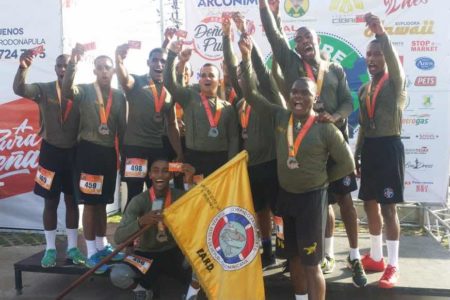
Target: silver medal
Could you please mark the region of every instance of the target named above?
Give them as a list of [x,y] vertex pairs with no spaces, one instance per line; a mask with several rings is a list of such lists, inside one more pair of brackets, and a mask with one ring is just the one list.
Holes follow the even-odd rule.
[[153,117],[154,121],[158,123],[162,122],[163,118],[160,112],[155,112],[155,113]]
[[219,135],[219,132],[217,127],[211,127],[208,133],[208,136],[211,137],[215,138],[216,137]]
[[287,160],[287,165],[289,169],[295,169],[299,168],[299,166],[298,162],[295,157],[289,157]]
[[241,134],[243,139],[248,139],[248,132],[246,128],[243,128],[242,130],[242,134]]
[[100,124],[99,128],[98,129],[99,133],[102,135],[109,135],[110,133],[110,131],[107,125],[105,124]]
[[370,119],[369,124],[371,129],[375,129],[376,128],[375,123],[376,122],[372,119]]
[[159,242],[164,242],[168,241],[168,237],[165,231],[165,230],[161,231],[158,231],[157,235],[156,236],[156,240]]

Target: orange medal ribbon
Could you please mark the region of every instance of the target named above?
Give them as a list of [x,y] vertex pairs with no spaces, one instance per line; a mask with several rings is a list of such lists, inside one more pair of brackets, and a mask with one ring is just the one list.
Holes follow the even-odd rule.
[[248,137],[248,133],[247,126],[248,128],[249,119],[251,111],[251,106],[247,104],[245,100],[244,101],[243,106],[240,115],[242,130],[242,137],[243,139],[247,139]]
[[217,99],[216,102],[216,111],[214,117],[212,114],[211,107],[209,106],[209,102],[205,95],[201,94],[201,100],[204,108],[207,115],[210,126],[210,131],[208,135],[211,137],[217,137],[219,133],[217,129],[218,125],[221,115],[221,109],[217,108]]
[[73,106],[73,104],[72,100],[68,99],[67,100],[66,107],[63,114],[62,109],[62,104],[61,91],[58,80],[57,82],[56,80],[56,90],[59,104],[61,113],[60,117],[61,125],[66,121],[71,110]]
[[[171,192],[170,188],[169,188],[165,198],[164,207],[165,208],[169,207],[171,205],[172,199]],[[152,204],[156,199],[156,195],[153,187],[152,186],[149,190],[149,198]]]
[[158,97],[158,92],[156,86],[153,81],[153,80],[150,79],[149,86],[151,90],[153,96],[155,108],[155,112],[158,113],[160,113],[162,108],[163,107],[166,96],[166,90],[164,86],[162,86],[161,93]]
[[313,113],[309,116],[305,124],[298,133],[294,144],[293,139],[294,134],[293,131],[293,114],[291,114],[289,121],[287,133],[288,147],[288,159],[287,163],[289,168],[292,169],[299,168],[297,159],[296,161],[296,156],[300,147],[302,141],[312,126],[316,119],[316,117]]
[[101,126],[107,126],[107,122],[109,118],[111,108],[112,104],[112,89],[110,88],[106,106],[106,110],[105,110],[103,97],[99,86],[95,81],[94,85],[97,95],[97,103],[98,101],[100,120]]
[[320,98],[321,90],[322,89],[326,63],[322,61],[320,61],[319,65],[319,69],[317,79],[315,78],[311,65],[307,63],[307,62],[303,60],[304,67],[306,70],[307,75],[312,81],[316,82],[317,86],[317,90],[316,97],[318,99]]
[[383,75],[375,87],[375,90],[371,98],[370,92],[372,88],[372,82],[371,80],[368,86],[366,98],[366,102],[367,112],[371,126],[372,129],[375,129],[374,117],[375,107],[378,95],[382,86],[384,83],[388,78],[388,73],[384,73]]

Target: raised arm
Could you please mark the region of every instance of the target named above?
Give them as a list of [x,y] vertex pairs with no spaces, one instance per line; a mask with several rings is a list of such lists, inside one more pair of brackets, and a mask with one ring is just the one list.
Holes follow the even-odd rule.
[[20,96],[28,98],[37,101],[39,101],[40,90],[38,85],[26,84],[26,78],[28,70],[31,65],[33,61],[33,55],[31,51],[26,51],[19,57],[19,67],[15,76],[13,84],[13,89],[14,93]]
[[[122,93],[121,97],[119,113],[118,122],[118,127],[117,132],[119,145],[119,153],[122,153],[124,137],[126,129],[126,100]],[[121,158],[124,159],[126,158]]]
[[394,83],[396,91],[396,95],[399,95],[405,88],[405,84],[406,78],[405,73],[401,64],[398,54],[392,44],[385,30],[383,25],[378,17],[369,13],[365,15],[365,19],[370,30],[374,33],[376,38],[380,43],[385,59],[387,67],[389,74],[389,79]]
[[241,73],[242,71],[243,80],[242,78],[244,96],[246,100],[252,107],[257,113],[264,115],[268,117],[275,113],[277,109],[280,109],[280,107],[276,105],[269,102],[265,97],[260,94],[256,85],[256,81],[253,72],[251,61],[252,42],[251,42],[250,38],[243,35],[239,42],[239,46],[242,54]]
[[231,84],[237,95],[238,100],[242,98],[242,91],[239,85],[238,81],[237,72],[238,61],[233,51],[231,41],[231,22],[229,17],[224,14],[222,16],[223,43],[223,47],[224,61],[227,71],[228,69],[228,74]]
[[128,44],[122,44],[116,48],[115,56],[116,70],[116,74],[119,82],[125,92],[127,92],[131,90],[134,86],[135,81],[133,77],[129,75],[128,71],[124,65],[124,61],[128,53],[129,48]]
[[263,61],[262,56],[257,46],[253,45],[251,53],[251,60],[255,74],[256,74],[259,82],[259,87],[262,95],[267,98],[270,102],[281,106],[286,107],[285,102],[283,98],[280,94],[280,90],[275,79],[272,75],[271,71],[267,68]]
[[191,93],[188,88],[184,87],[177,82],[175,66],[175,60],[179,52],[181,51],[182,43],[181,41],[174,41],[169,44],[169,49],[168,56],[164,71],[164,84],[165,86],[172,96],[175,102],[178,102],[184,109],[188,104],[191,97]]
[[76,68],[76,66],[79,61],[84,53],[84,49],[82,45],[78,44],[76,44],[75,48],[73,48],[67,69],[64,75],[61,91],[64,98],[73,99],[76,92],[73,84],[75,76]]
[[278,27],[275,19],[272,13],[267,4],[267,0],[260,0],[259,3],[261,21],[268,40],[270,44],[272,49],[273,55],[279,64],[282,70],[289,67],[289,59],[291,54],[291,50],[288,42],[285,38],[283,34]]

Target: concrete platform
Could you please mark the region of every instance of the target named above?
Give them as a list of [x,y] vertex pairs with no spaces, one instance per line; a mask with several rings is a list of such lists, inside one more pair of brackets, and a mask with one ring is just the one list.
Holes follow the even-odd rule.
[[[379,290],[376,285],[381,273],[368,274],[369,284],[365,289],[356,289],[351,283],[351,273],[345,266],[348,244],[347,239],[344,233],[336,233],[335,243],[337,267],[333,273],[326,276],[327,282],[327,299],[331,300],[340,299],[370,299],[415,300],[430,299],[437,300],[450,299],[450,252],[445,249],[431,238],[424,236],[402,236],[400,244],[400,260],[401,274],[400,281],[397,287],[391,290]],[[0,299],[54,299],[62,290],[76,279],[78,275],[51,274],[23,272],[23,295],[16,296],[14,280],[14,263],[42,251],[43,246],[14,246],[0,248]],[[131,293],[114,288],[105,276],[93,276],[66,297],[65,299],[132,299]],[[294,299],[288,275],[280,273],[282,268],[278,267],[265,272],[265,283],[267,299]],[[161,288],[161,299],[180,299],[180,295],[184,292],[182,286],[175,282],[167,279]],[[360,239],[360,245],[362,254],[368,250],[369,238],[367,234],[361,234]]]

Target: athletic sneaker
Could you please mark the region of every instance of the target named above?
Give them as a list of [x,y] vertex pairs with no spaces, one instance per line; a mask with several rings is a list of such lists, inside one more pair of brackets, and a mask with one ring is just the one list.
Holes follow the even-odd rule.
[[[86,260],[85,266],[89,268],[93,268],[103,259],[99,257],[99,252],[97,252],[97,253],[93,255]],[[109,267],[105,264],[103,264],[93,273],[98,274],[102,274],[108,271]]]
[[365,254],[361,260],[363,266],[365,271],[380,272],[384,271],[385,267],[385,264],[383,259],[382,257],[380,261],[377,261],[373,260],[370,256],[370,254]]
[[264,252],[261,256],[262,264],[263,269],[271,265],[275,264],[276,260],[275,261],[275,257],[272,253],[272,255],[264,255]]
[[347,257],[347,262],[348,266],[352,271],[352,281],[355,287],[362,287],[366,286],[367,282],[367,278],[365,272],[359,259],[350,260],[350,256]]
[[56,258],[57,252],[56,254],[56,249],[50,249],[46,250],[44,255],[42,259],[41,260],[41,266],[44,268],[48,268],[57,266],[56,265]]
[[321,266],[322,272],[323,274],[327,274],[332,273],[335,267],[335,260],[334,258],[327,255],[322,259]]
[[153,292],[150,290],[140,290],[136,291],[132,291],[134,292],[134,300],[152,300],[153,298]]
[[73,264],[85,264],[86,262],[86,258],[81,252],[78,248],[74,247],[75,248],[68,249],[66,253],[67,259],[71,260]]
[[399,278],[399,274],[396,267],[389,265],[388,264],[379,282],[379,287],[387,289],[392,288],[395,286]]
[[197,300],[197,295],[192,295],[189,299],[185,297],[187,296],[183,294],[181,298],[183,300]]
[[[100,259],[102,259],[106,257],[111,254],[114,250],[114,248],[109,244],[107,245],[106,245],[104,249],[100,250],[97,254],[99,255]],[[111,261],[116,262],[121,261],[125,258],[126,254],[121,252],[118,252],[111,260]]]

